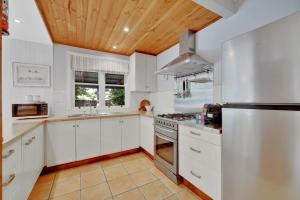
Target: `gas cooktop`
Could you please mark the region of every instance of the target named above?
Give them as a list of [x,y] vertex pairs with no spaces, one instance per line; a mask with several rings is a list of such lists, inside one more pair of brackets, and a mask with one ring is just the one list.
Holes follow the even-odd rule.
[[177,121],[181,121],[190,120],[194,119],[194,114],[190,114],[190,113],[188,114],[178,113],[175,113],[171,114],[163,114],[157,115],[157,117],[169,119]]

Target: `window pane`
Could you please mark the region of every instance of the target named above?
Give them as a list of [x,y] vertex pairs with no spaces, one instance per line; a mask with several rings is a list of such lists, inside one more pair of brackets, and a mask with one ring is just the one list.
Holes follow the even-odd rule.
[[120,85],[124,85],[124,75],[122,74],[105,74],[105,83],[107,84]]
[[97,85],[84,85],[76,84],[75,87],[75,105],[76,107],[93,106],[97,106],[98,102],[98,97],[99,89]]
[[85,83],[89,83],[98,84],[98,72],[89,72],[79,71],[75,71],[75,82]]
[[120,87],[106,86],[105,97],[105,105],[108,106],[124,106],[125,104],[125,91],[124,87]]

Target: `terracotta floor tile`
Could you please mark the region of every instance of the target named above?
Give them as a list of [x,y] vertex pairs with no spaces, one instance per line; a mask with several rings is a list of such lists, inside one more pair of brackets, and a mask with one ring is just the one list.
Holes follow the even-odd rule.
[[53,197],[59,196],[62,195],[73,192],[77,190],[80,190],[80,175],[76,175],[78,176],[73,176],[64,178],[57,182],[56,181],[54,182],[50,196]]
[[189,190],[185,190],[185,191],[177,193],[176,195],[178,199],[179,200],[200,200],[202,199],[195,194]]
[[136,186],[132,180],[129,176],[125,176],[109,181],[108,182],[109,185],[112,193],[114,195],[116,195],[130,190],[136,188]]
[[56,182],[61,180],[59,179],[63,179],[67,177],[75,176],[80,175],[80,171],[79,168],[72,168],[68,169],[65,170],[59,171],[56,174],[54,182],[55,181]]
[[133,181],[137,186],[141,186],[154,181],[158,178],[156,177],[148,170],[143,170],[145,171],[141,171],[130,174],[130,176]]
[[145,165],[139,160],[141,159],[136,159],[138,160],[127,161],[129,162],[124,162],[123,165],[127,171],[129,173],[133,173],[135,172],[144,170],[149,168],[150,167]]
[[48,173],[50,174],[41,175],[38,179],[35,185],[38,185],[48,183],[53,183],[55,177],[55,173]]
[[168,197],[164,200],[178,200],[177,196],[174,194],[174,195]]
[[139,188],[143,193],[147,200],[161,200],[171,195],[171,193],[166,186],[165,186],[159,181],[155,181],[155,182],[145,185],[140,188]]
[[155,168],[151,168],[149,169],[151,173],[155,176],[160,179],[163,178],[167,178],[159,169]]
[[103,183],[92,187],[87,188],[82,190],[81,199],[82,200],[106,200],[106,199],[111,197],[111,193],[109,187],[107,183]]
[[123,176],[128,175],[127,171],[125,169],[122,165],[114,165],[116,166],[105,168],[104,171],[105,175],[108,181]]
[[150,168],[153,167],[154,167],[154,162],[148,158],[141,158],[140,161],[145,165]]
[[116,200],[143,200],[145,199],[143,195],[138,189],[136,189],[126,192],[123,193],[113,198]]
[[174,194],[175,193],[177,193],[185,190],[187,188],[182,184],[178,185],[173,182],[168,178],[163,178],[159,180]]
[[120,160],[123,162],[131,161],[134,160],[144,158],[146,157],[141,153],[136,153],[134,154],[128,155],[120,157]]
[[112,158],[114,159],[105,160],[100,162],[100,166],[101,165],[103,169],[110,167],[112,167],[116,165],[120,165],[121,163],[121,162],[120,158]]
[[86,164],[78,167],[78,168],[82,174],[83,173],[93,171],[99,169],[101,169],[101,165],[100,162],[95,162],[97,163]]
[[52,183],[45,183],[47,184],[43,184],[35,185],[28,199],[31,200],[47,200],[49,197],[52,186]]
[[102,170],[103,169],[96,169],[98,170],[91,171],[84,173],[81,174],[81,188],[85,188],[93,186],[101,183],[106,182],[106,179]]
[[73,192],[60,196],[53,198],[49,199],[52,200],[80,200],[80,191],[77,191]]

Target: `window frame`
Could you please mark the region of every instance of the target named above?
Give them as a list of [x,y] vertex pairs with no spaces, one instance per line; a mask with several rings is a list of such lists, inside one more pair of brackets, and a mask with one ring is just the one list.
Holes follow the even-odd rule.
[[105,86],[104,84],[105,91],[103,92],[106,92],[106,88],[107,86],[124,88],[124,105],[116,106],[107,106],[105,102],[105,99],[104,101],[105,107],[108,108],[121,108],[126,107],[126,91],[129,89],[126,89],[126,74],[119,74],[124,76],[123,85],[111,84],[106,84],[106,79],[105,75],[108,74],[117,74],[119,73],[115,73],[105,72],[104,75],[104,82]]
[[[105,74],[119,74],[117,73],[109,72],[82,70],[77,70],[71,69],[71,109],[74,110],[80,109],[87,110],[90,108],[88,106],[76,107],[75,104],[75,87],[77,83],[84,85],[98,85],[98,105],[97,109],[102,110],[117,110],[128,109],[129,107],[129,101],[130,95],[128,83],[128,74],[120,74],[124,75],[124,85],[120,85],[108,84],[105,83]],[[105,92],[106,86],[112,86],[116,87],[117,86],[124,87],[125,93],[125,105],[123,106],[106,106],[105,103]],[[97,72],[98,74],[98,84],[92,83],[83,83],[75,82],[75,72],[77,71],[92,72]]]

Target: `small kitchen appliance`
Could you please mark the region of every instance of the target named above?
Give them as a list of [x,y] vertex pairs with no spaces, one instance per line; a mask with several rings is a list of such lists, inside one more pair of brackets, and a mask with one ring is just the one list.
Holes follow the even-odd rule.
[[37,103],[28,103],[16,104],[12,104],[12,117],[15,119],[28,119],[39,118],[43,118],[48,117],[48,104],[45,102],[41,102]]

